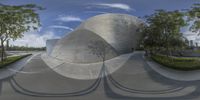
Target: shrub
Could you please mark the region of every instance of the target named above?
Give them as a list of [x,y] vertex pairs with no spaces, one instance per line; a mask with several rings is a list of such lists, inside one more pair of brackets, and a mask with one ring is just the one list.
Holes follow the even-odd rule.
[[152,58],[152,59],[158,63],[169,68],[173,68],[174,69],[187,71],[191,70],[195,70],[200,69],[200,59],[198,58],[191,58],[175,57],[169,56],[169,57],[165,55],[161,55],[157,54],[150,57]]

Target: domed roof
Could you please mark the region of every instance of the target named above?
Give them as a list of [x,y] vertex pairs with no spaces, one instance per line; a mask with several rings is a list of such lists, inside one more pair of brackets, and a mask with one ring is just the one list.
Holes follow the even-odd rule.
[[141,20],[136,17],[125,14],[101,14],[88,19],[88,20],[84,21],[80,26],[68,35],[59,40],[50,55],[59,59],[63,60],[67,62],[78,63],[93,63],[98,62],[103,60],[96,55],[90,51],[94,51],[88,46],[93,43],[91,42],[99,41],[104,44],[105,44],[108,50],[106,52],[106,56],[105,60],[113,58],[121,54],[129,53],[132,52],[133,48],[137,48],[138,46],[138,41],[141,37],[142,35],[138,32],[136,31],[144,24]]
[[142,35],[138,32],[136,31],[143,25],[143,21],[134,16],[129,15],[125,14],[117,14],[109,13],[107,14],[103,14],[92,17],[82,23],[78,28],[79,29],[86,29],[91,31],[95,33],[104,39],[115,48],[118,52],[118,53],[122,54],[126,53],[131,52],[131,48],[135,48],[139,45],[137,44],[141,36]]
[[102,42],[107,48],[107,54],[106,59],[110,59],[115,57],[118,56],[118,55],[114,48],[111,46],[103,39],[99,36],[95,34],[95,33],[85,29],[79,29],[72,32],[67,36],[61,39],[54,48],[52,53],[51,54],[52,57],[56,57],[57,58],[68,62],[77,63],[90,63],[102,61],[102,59],[96,55],[94,55],[90,47],[88,46],[92,45],[95,45],[95,41]]

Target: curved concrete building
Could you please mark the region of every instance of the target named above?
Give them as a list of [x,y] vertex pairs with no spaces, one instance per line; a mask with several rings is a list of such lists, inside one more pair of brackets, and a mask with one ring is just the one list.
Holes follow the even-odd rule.
[[98,56],[93,54],[90,49],[89,46],[93,41],[102,41],[102,43],[104,43],[108,49],[107,53],[106,51],[107,58],[105,59],[110,59],[115,57],[119,55],[118,54],[112,46],[107,43],[104,39],[97,35],[93,32],[88,30],[83,29],[79,29],[72,32],[67,36],[61,39],[57,44],[53,50],[53,51],[51,54],[52,57],[55,57],[59,59],[63,60],[67,62],[76,63],[92,63],[102,61]]
[[[53,50],[47,50],[49,54],[47,55],[42,55],[43,61],[53,70],[59,74],[66,77],[83,80],[94,79],[101,77],[104,77],[100,75],[100,74],[104,65],[105,65],[107,70],[108,70],[107,74],[111,74],[117,70],[126,63],[127,60],[131,57],[133,49],[137,48],[139,45],[139,41],[142,35],[138,31],[143,23],[141,20],[133,16],[128,15],[124,14],[101,14],[103,15],[98,15],[88,19],[88,20],[84,21],[81,25],[68,35],[62,38],[55,43],[55,46],[49,42],[46,44],[50,43],[48,48]],[[104,63],[103,65],[102,58],[104,58]],[[103,57],[100,55],[105,55]]]
[[132,48],[137,48],[138,46],[138,40],[140,39],[141,35],[141,34],[136,31],[143,25],[143,21],[134,16],[129,15],[125,14],[101,14],[103,15],[98,15],[91,18],[87,20],[80,25],[78,29],[86,29],[91,31],[95,33],[104,39],[109,44],[116,49],[119,54],[121,54],[128,53],[132,51]]
[[48,39],[50,40],[46,40],[46,49],[47,55],[50,55],[54,47],[59,39]]
[[102,59],[96,55],[94,55],[88,47],[92,42],[93,41],[100,41],[105,44],[108,49],[106,52],[106,55],[105,60],[107,60],[123,54],[132,52],[132,50],[138,47],[138,42],[141,36],[141,35],[137,30],[143,25],[143,21],[142,21],[136,17],[125,14],[101,14],[88,19],[88,20],[84,21],[80,26],[68,35],[59,40],[54,48],[51,53],[50,56],[62,60],[66,62],[75,63],[93,63],[102,61]]

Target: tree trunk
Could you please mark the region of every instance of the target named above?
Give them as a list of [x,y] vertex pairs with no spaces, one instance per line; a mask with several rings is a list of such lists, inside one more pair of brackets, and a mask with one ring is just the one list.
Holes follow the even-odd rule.
[[3,39],[1,39],[1,60],[3,63],[4,57],[4,53],[5,49],[4,51]]

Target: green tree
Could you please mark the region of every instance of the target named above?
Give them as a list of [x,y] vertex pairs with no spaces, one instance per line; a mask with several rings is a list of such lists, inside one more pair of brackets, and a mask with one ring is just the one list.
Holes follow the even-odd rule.
[[192,20],[193,23],[190,28],[191,31],[196,32],[200,35],[200,3],[195,3],[197,4],[193,4],[193,7],[192,5],[191,9],[188,10],[186,14],[188,17],[188,21],[191,22]]
[[[154,51],[158,52],[158,50],[162,50],[163,49],[168,52],[167,53],[169,56],[170,52],[174,46],[182,46],[179,44],[181,40],[182,41],[183,41],[182,37],[183,37],[181,33],[180,32],[181,27],[187,25],[185,20],[183,19],[184,15],[184,14],[178,11],[171,11],[159,10],[155,10],[157,11],[153,14],[145,17],[146,19],[147,26],[145,26],[144,30],[143,28],[143,32],[146,34],[144,40],[144,46],[148,49],[150,49]],[[179,40],[180,40],[179,42],[175,43],[175,42]],[[182,44],[184,42],[180,43]]]
[[36,11],[38,10],[42,10],[43,8],[40,7],[33,4],[28,4],[24,5],[16,6],[4,5],[0,5],[0,37],[2,50],[1,54],[2,62],[4,58],[5,47],[4,49],[4,42],[10,39],[15,40],[22,37],[24,32],[27,32],[32,30],[36,30],[40,25],[39,15],[38,15]]

